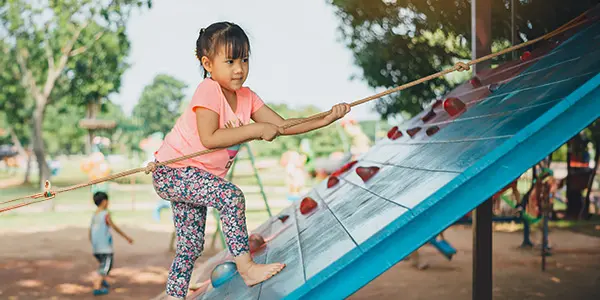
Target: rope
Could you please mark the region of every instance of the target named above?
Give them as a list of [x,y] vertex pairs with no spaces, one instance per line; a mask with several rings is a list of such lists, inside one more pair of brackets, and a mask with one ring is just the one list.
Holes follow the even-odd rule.
[[[367,97],[350,103],[350,108],[417,85],[455,71],[469,71],[471,66],[493,58],[528,46],[543,40],[549,39],[553,37],[589,21],[585,19],[585,12],[577,17],[553,31],[537,38],[470,61],[466,62],[459,62],[450,68],[388,90]],[[198,156],[225,149],[226,148],[214,148],[193,153],[162,162],[149,162],[146,167],[138,168],[125,171],[87,182],[58,189],[53,191],[48,188],[42,193],[37,193],[1,202],[0,205],[26,199],[39,199],[39,200],[27,202],[0,209],[0,213],[6,211],[36,203],[52,199],[58,194],[93,185],[99,183],[131,175],[142,172],[148,174],[155,171],[157,167],[167,165]],[[329,110],[305,118],[293,120],[282,126],[283,130],[308,122],[322,118],[330,114],[333,110]]]

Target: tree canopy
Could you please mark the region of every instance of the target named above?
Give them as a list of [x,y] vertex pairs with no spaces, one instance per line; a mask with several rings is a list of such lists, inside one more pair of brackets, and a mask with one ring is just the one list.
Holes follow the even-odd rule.
[[[426,76],[451,66],[459,59],[470,59],[471,3],[467,0],[447,1],[443,0],[329,0],[341,22],[339,30],[347,47],[352,51],[356,63],[362,70],[362,78],[372,87],[391,88]],[[558,0],[515,0],[515,26],[518,33],[516,43],[520,43],[528,39],[534,38],[557,28],[600,2],[599,0],[587,0],[566,2]],[[378,101],[376,109],[384,117],[403,112],[412,115],[422,110],[422,105],[446,93],[462,78],[447,77],[438,78],[387,97]],[[492,18],[491,22],[493,43],[493,48],[503,48],[510,45],[511,37],[511,19],[510,0],[490,0],[492,4]]]

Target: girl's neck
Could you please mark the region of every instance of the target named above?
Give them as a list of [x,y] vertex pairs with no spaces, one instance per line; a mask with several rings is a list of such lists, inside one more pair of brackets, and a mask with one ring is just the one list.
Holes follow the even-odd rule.
[[221,87],[223,94],[225,97],[230,106],[234,112],[236,111],[237,103],[237,95],[235,91],[231,91],[222,87]]

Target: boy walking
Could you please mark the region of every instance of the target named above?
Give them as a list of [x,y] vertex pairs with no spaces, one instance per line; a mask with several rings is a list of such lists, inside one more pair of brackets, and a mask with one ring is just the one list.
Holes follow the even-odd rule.
[[112,235],[110,231],[111,227],[131,244],[133,243],[133,240],[114,224],[108,211],[108,195],[103,192],[97,192],[92,196],[97,209],[92,217],[89,235],[90,241],[92,245],[93,254],[99,263],[99,267],[97,271],[99,275],[93,285],[93,295],[107,295],[109,286],[106,279],[112,267],[113,261],[113,248]]

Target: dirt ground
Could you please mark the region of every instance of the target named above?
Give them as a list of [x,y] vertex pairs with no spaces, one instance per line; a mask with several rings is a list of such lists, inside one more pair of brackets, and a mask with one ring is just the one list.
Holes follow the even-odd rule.
[[[0,233],[0,299],[91,299],[91,281],[97,264],[90,253],[86,229],[69,227],[34,233]],[[554,244],[554,254],[549,260],[547,272],[541,272],[538,250],[517,250],[522,238],[520,233],[494,233],[494,299],[600,299],[600,239],[561,230],[553,230],[551,240]],[[421,271],[412,268],[410,262],[401,262],[355,294],[349,299],[437,299],[441,296],[445,299],[471,299],[472,237],[470,228],[453,227],[446,232],[446,237],[459,251],[452,261],[448,261],[429,246],[423,247],[421,257],[429,263],[429,269]],[[151,299],[164,289],[166,275],[173,255],[167,251],[170,233],[122,226],[135,240],[134,245],[129,245],[115,235],[115,264],[109,281],[112,285],[112,293],[99,299]],[[209,250],[203,259],[211,255]]]

